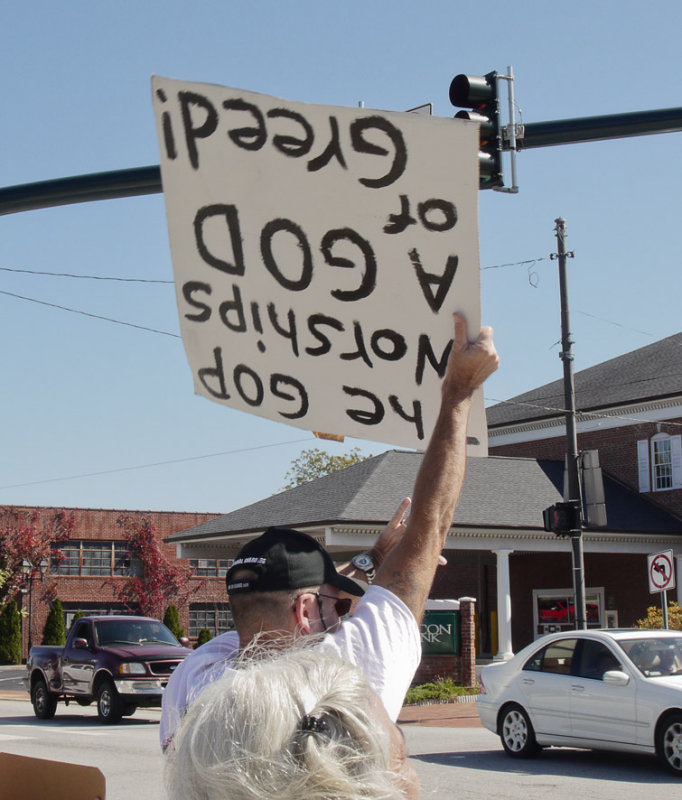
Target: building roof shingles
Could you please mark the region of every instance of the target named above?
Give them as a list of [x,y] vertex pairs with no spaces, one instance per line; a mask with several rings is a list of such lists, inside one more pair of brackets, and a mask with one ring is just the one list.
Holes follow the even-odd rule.
[[[682,332],[578,372],[574,376],[577,411],[586,411],[622,405],[659,398],[682,396]],[[486,409],[489,430],[509,424],[555,417],[565,408],[564,399],[563,379],[558,379]]]
[[[259,532],[271,525],[295,527],[348,524],[375,524],[382,527],[392,515],[400,499],[411,492],[423,455],[417,452],[391,450],[360,463],[221,516],[169,537],[170,542],[209,538],[214,536]],[[563,462],[522,458],[489,457],[468,459],[466,478],[454,520],[455,527],[542,529],[542,509],[562,500]],[[605,488],[609,531],[682,532],[682,522],[606,475]]]

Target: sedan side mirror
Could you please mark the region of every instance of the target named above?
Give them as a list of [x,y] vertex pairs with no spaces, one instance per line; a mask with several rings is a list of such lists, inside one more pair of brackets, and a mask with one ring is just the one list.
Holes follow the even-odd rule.
[[181,645],[187,648],[189,648],[191,643],[190,642],[189,638],[185,636],[179,637],[179,641]]
[[603,682],[614,685],[621,686],[626,686],[630,681],[630,676],[625,672],[618,670],[609,670],[604,673],[602,677]]

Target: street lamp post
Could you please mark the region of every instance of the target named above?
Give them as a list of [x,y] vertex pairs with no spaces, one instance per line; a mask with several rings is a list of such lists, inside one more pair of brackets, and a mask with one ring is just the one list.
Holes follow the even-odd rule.
[[28,650],[29,654],[32,646],[32,585],[36,570],[40,572],[40,579],[42,583],[49,564],[47,557],[42,557],[37,566],[27,559],[23,559],[20,569],[22,573],[25,577],[28,583],[29,588],[28,592],[29,596],[29,616],[28,639]]

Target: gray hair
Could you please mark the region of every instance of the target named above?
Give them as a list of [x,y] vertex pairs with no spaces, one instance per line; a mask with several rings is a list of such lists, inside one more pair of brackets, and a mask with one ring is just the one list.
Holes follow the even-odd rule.
[[250,651],[242,662],[205,688],[190,707],[176,735],[165,767],[169,800],[296,800],[394,800],[404,797],[390,770],[389,734],[373,723],[373,693],[360,669],[323,654],[305,645],[275,654]]

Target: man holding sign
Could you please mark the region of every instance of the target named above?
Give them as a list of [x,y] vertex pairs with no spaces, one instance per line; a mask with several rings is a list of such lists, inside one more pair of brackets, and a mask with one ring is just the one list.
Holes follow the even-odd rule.
[[[451,526],[464,477],[466,458],[466,426],[473,393],[499,365],[490,328],[483,328],[474,342],[469,342],[465,318],[454,314],[454,338],[441,391],[441,407],[415,483],[411,513],[405,531],[381,563],[372,584],[359,601],[352,616],[342,621],[341,590],[354,591],[335,570],[330,558],[314,540],[310,549],[297,544],[295,536],[311,538],[286,529],[272,529],[245,546],[227,576],[241,648],[267,631],[278,632],[274,646],[282,646],[282,633],[294,638],[301,635],[323,634],[318,647],[361,667],[392,719],[396,719],[421,655],[419,624],[442,550]],[[186,708],[206,683],[219,678],[229,664],[230,652],[217,653],[209,643],[187,658],[174,673],[164,695],[160,737],[166,750]]]
[[[177,668],[164,694],[161,739],[166,748],[186,708],[203,684],[216,679],[237,650],[276,631],[280,636],[320,635],[319,647],[360,667],[394,720],[421,656],[419,623],[460,492],[467,454],[487,455],[487,438],[481,384],[498,365],[490,328],[468,339],[467,322],[474,333],[481,326],[477,223],[479,127],[467,121],[298,103],[238,89],[155,78],[153,88],[163,183],[182,336],[196,392],[215,402],[305,429],[420,449],[428,443],[415,485],[412,511],[402,537],[386,533],[374,547],[384,557],[379,565],[356,559],[354,565],[371,583],[351,617],[340,622],[350,606],[340,593],[359,594],[314,539],[296,531],[274,528],[244,546],[226,580],[239,640],[229,633],[198,650]],[[450,310],[460,308],[453,334]]]

